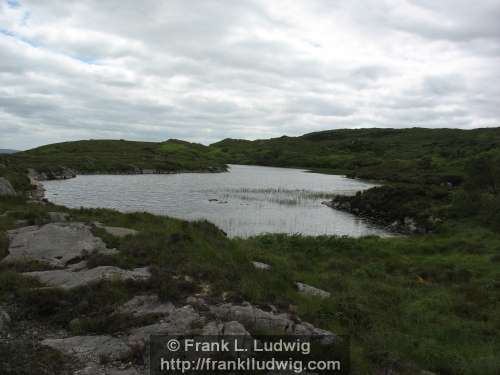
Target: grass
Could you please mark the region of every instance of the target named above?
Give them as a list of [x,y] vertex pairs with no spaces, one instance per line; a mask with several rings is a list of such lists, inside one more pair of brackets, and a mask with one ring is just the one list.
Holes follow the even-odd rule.
[[[136,173],[143,170],[167,172],[190,171],[220,171],[226,170],[226,166],[216,151],[202,145],[175,140],[169,140],[161,143],[149,142],[139,142],[120,140],[84,140],[86,141],[66,142],[48,145],[11,155],[4,155],[0,156],[0,163],[9,168],[0,168],[0,176],[8,177],[14,185],[20,187],[28,182],[24,174],[14,174],[12,170],[22,171],[31,168],[49,175],[55,175],[63,168],[70,168],[82,173]],[[22,183],[17,180],[24,179]]]
[[[444,225],[439,232],[431,235],[384,239],[373,237],[360,238],[269,235],[245,239],[228,239],[212,224],[205,222],[188,222],[142,213],[124,214],[104,209],[66,210],[77,220],[89,222],[99,221],[109,225],[130,227],[142,232],[136,236],[118,238],[98,232],[109,245],[119,249],[119,256],[103,259],[94,259],[92,265],[112,264],[127,268],[152,265],[153,277],[149,283],[103,283],[69,292],[53,290],[33,293],[29,290],[37,283],[3,266],[0,270],[0,300],[17,307],[16,316],[21,320],[40,321],[51,326],[65,328],[76,334],[116,333],[149,321],[113,314],[117,306],[136,294],[150,292],[158,294],[161,299],[181,303],[188,296],[200,290],[200,285],[211,285],[209,299],[220,300],[221,293],[258,304],[272,304],[283,310],[296,311],[303,319],[326,329],[351,336],[354,374],[372,373],[382,368],[391,368],[409,374],[417,373],[419,368],[446,374],[494,374],[500,367],[497,354],[500,350],[500,305],[500,237],[488,229],[464,224]],[[15,218],[27,218],[41,224],[45,217],[44,212],[63,209],[52,205],[27,207],[22,201],[1,199],[0,207],[15,212]],[[332,298],[325,300],[299,295],[293,286],[293,281],[301,281],[332,292]],[[273,266],[272,272],[253,270],[250,260],[262,261]],[[14,225],[10,214],[3,222],[3,231]]]
[[[399,373],[416,374],[425,369],[440,374],[499,374],[500,368],[500,197],[498,189],[500,185],[500,129],[482,129],[467,131],[444,129],[361,129],[314,133],[302,136],[253,141],[225,140],[209,147],[173,141],[158,144],[118,141],[82,141],[47,146],[14,156],[2,157],[0,175],[7,176],[19,191],[29,189],[29,183],[19,167],[57,168],[61,165],[88,172],[129,171],[139,168],[206,170],[225,162],[307,168],[376,180],[385,180],[384,185],[350,197],[338,198],[360,214],[375,218],[385,224],[408,216],[426,228],[426,234],[389,238],[367,237],[361,238],[266,235],[245,239],[229,239],[215,226],[205,221],[189,222],[143,213],[125,214],[105,209],[69,209],[52,205],[30,204],[22,198],[0,198],[0,258],[7,254],[7,230],[15,228],[17,220],[26,220],[30,225],[49,222],[48,211],[68,211],[75,220],[137,229],[140,234],[117,239],[96,227],[94,232],[120,253],[115,256],[91,256],[90,266],[113,265],[125,268],[150,266],[154,277],[146,283],[106,282],[69,292],[55,290],[33,293],[38,283],[15,272],[40,269],[41,264],[29,263],[0,268],[0,302],[13,310],[20,321],[68,329],[74,333],[117,333],[144,322],[125,315],[114,314],[116,307],[134,295],[146,292],[155,293],[162,299],[181,304],[188,296],[206,289],[208,299],[217,302],[224,295],[235,301],[247,300],[258,305],[272,304],[284,311],[297,312],[300,317],[322,328],[351,336],[353,374]],[[332,297],[326,300],[300,295],[293,285],[296,280],[330,291]],[[284,195],[289,191],[243,191],[227,192],[250,198],[255,194]],[[250,261],[261,261],[273,266],[270,272],[255,270]],[[23,358],[15,356],[7,363],[21,363]],[[319,196],[303,196],[307,199],[324,198]]]

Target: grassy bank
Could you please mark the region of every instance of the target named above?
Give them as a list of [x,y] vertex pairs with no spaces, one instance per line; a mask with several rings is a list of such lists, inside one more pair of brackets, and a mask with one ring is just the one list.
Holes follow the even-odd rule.
[[[184,298],[205,288],[209,288],[208,297],[215,302],[224,298],[235,301],[248,300],[259,305],[273,304],[282,310],[295,312],[304,319],[326,329],[351,335],[355,374],[365,374],[391,368],[403,374],[417,374],[421,368],[444,374],[495,374],[499,368],[500,306],[500,238],[492,231],[466,225],[441,227],[440,232],[432,235],[385,239],[370,237],[358,239],[333,237],[312,237],[269,235],[246,239],[229,239],[213,225],[205,222],[192,223],[141,213],[125,214],[103,209],[68,210],[62,207],[27,204],[21,200],[1,198],[0,203],[1,212],[9,211],[0,220],[2,235],[2,252],[6,251],[5,230],[15,227],[16,220],[28,220],[28,224],[41,224],[48,221],[47,211],[68,211],[74,220],[89,222],[100,221],[106,224],[133,228],[141,231],[138,236],[119,239],[94,229],[109,245],[119,249],[120,255],[90,258],[91,266],[114,265],[126,268],[152,265],[154,277],[146,284],[106,283],[80,289],[71,293],[61,291],[29,292],[36,283],[14,273],[12,267],[0,268],[0,301],[14,307],[19,321],[30,321],[56,328],[64,328],[75,334],[117,333],[129,327],[147,323],[128,316],[111,316],[114,309],[133,295],[146,291],[156,293],[164,300],[180,303]],[[333,293],[329,300],[301,296],[293,287],[293,281],[302,281]],[[262,261],[274,266],[271,272],[253,270],[250,260]],[[40,264],[17,265],[17,270],[39,270]]]

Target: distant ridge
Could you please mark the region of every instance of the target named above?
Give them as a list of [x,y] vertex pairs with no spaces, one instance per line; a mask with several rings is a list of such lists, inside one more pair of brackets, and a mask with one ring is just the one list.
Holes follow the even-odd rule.
[[0,149],[0,154],[11,154],[19,152],[19,150],[7,149]]

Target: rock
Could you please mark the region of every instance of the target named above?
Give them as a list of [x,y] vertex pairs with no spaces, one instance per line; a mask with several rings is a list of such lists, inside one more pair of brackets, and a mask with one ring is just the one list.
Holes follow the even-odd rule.
[[200,320],[200,315],[190,306],[185,306],[180,308],[176,308],[160,323],[154,324],[133,329],[130,333],[128,340],[128,344],[132,347],[143,349],[146,342],[151,335],[171,335],[176,334],[183,335],[190,334],[192,330],[192,324]]
[[11,319],[8,313],[0,306],[0,335],[8,330],[9,327],[11,322]]
[[151,275],[147,267],[143,268],[139,268],[132,270],[126,270],[111,266],[102,266],[76,272],[66,269],[60,270],[40,271],[23,273],[23,275],[37,278],[39,281],[52,287],[59,287],[65,289],[70,289],[87,285],[104,280],[119,280],[123,281],[127,280],[138,281],[143,281],[149,279]]
[[159,314],[166,315],[172,312],[176,308],[173,304],[169,302],[165,303],[160,302],[157,296],[151,295],[144,295],[140,296],[136,296],[130,300],[120,307],[117,311],[119,313],[130,313],[135,317],[139,317],[151,314]]
[[417,231],[418,229],[416,223],[414,219],[409,217],[405,217],[404,220],[404,224],[407,230],[412,233]]
[[78,370],[73,373],[73,375],[106,375],[106,372],[105,367],[100,365],[96,363],[88,363],[85,365],[87,366],[82,369]]
[[0,196],[4,196],[11,195],[9,196],[16,195],[16,192],[12,186],[10,182],[10,181],[3,177],[0,177]]
[[72,271],[75,272],[80,271],[86,268],[87,268],[87,261],[83,260],[77,263],[71,264],[67,266],[67,269]]
[[94,220],[93,225],[97,227],[104,229],[107,233],[117,237],[124,237],[130,235],[135,235],[139,232],[138,231],[133,229],[120,227],[106,226],[102,223]]
[[309,323],[301,322],[298,318],[294,318],[290,315],[285,313],[280,313],[268,312],[255,307],[248,303],[237,305],[227,303],[215,306],[210,306],[210,312],[217,318],[223,321],[235,321],[243,325],[245,329],[251,332],[257,331],[272,334],[282,334],[305,335],[315,336],[318,335],[336,337],[333,333],[316,328]]
[[268,271],[272,269],[273,268],[269,265],[265,263],[254,261],[252,261],[252,265],[255,266],[253,267],[259,270],[263,270]]
[[135,368],[132,367],[125,369],[111,368],[107,369],[107,374],[105,375],[138,375],[140,374]]
[[70,261],[83,257],[92,252],[98,252],[106,249],[104,242],[99,238],[94,236],[87,225],[80,223],[51,223],[41,226],[30,226],[8,231],[9,243],[9,255],[4,258],[2,262],[9,262],[31,260],[35,260],[43,262],[55,267],[65,266]]
[[69,219],[70,215],[68,213],[60,212],[48,212],[48,215],[51,222],[65,222],[69,221]]
[[75,356],[80,360],[86,363],[90,362],[97,363],[105,361],[115,361],[124,359],[132,355],[131,350],[127,344],[121,339],[105,335],[99,335],[97,336],[77,336],[60,339],[46,339],[41,342],[41,345],[46,346],[59,351],[67,355],[71,355]]
[[103,229],[108,233],[114,236],[119,237],[125,237],[129,235],[135,235],[139,232],[137,230],[126,228],[118,227],[104,226]]
[[201,335],[215,336],[226,335],[234,335],[243,336],[250,335],[243,325],[236,321],[227,322],[223,323],[220,323],[213,321],[205,325],[201,331]]
[[314,296],[321,298],[329,298],[331,295],[331,293],[315,287],[314,287],[300,282],[296,282],[295,284],[299,292],[305,295]]

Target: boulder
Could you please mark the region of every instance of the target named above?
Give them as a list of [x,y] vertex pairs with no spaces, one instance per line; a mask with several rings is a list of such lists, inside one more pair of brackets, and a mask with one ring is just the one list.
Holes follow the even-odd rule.
[[16,192],[12,186],[10,182],[10,181],[3,177],[0,177],[0,196],[15,195],[16,195]]
[[175,308],[173,304],[169,302],[165,303],[160,302],[157,296],[153,295],[144,295],[140,296],[136,296],[118,308],[117,313],[127,313],[131,314],[135,317],[139,317],[151,314],[157,314],[166,315],[172,312]]
[[23,273],[23,275],[36,278],[41,282],[52,287],[57,287],[65,289],[70,289],[87,285],[106,280],[118,280],[123,281],[127,280],[136,281],[143,281],[149,279],[151,275],[147,267],[130,270],[126,270],[111,266],[102,266],[77,272],[66,269],[30,272]]
[[299,292],[300,293],[305,295],[314,296],[321,298],[329,298],[331,295],[331,293],[315,287],[299,282],[296,282],[295,284]]
[[112,361],[121,360],[131,356],[131,350],[127,344],[122,339],[104,335],[96,336],[77,336],[59,339],[46,339],[41,342],[41,345],[46,346],[59,351],[67,355],[75,356],[80,360],[86,363],[90,362],[99,363],[105,360]]
[[255,269],[267,271],[269,271],[273,268],[271,266],[265,263],[254,261],[252,261],[252,265],[253,265]]
[[99,238],[94,236],[88,226],[82,223],[51,223],[41,226],[30,226],[8,231],[9,243],[9,254],[3,260],[3,262],[10,262],[30,260],[35,260],[46,263],[55,267],[62,267],[71,261],[85,256],[90,253],[102,251],[106,249],[104,242]]

